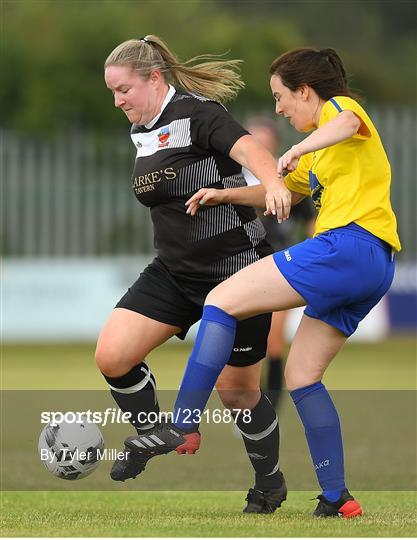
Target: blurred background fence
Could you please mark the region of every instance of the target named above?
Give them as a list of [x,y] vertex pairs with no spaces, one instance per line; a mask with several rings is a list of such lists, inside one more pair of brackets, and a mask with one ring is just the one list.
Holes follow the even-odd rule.
[[[268,78],[270,61],[286,50],[300,46],[334,47],[344,60],[353,90],[367,98],[365,106],[380,132],[392,166],[392,198],[403,246],[393,287],[377,313],[372,312],[365,321],[371,331],[358,334],[375,340],[397,331],[415,332],[417,323],[416,116],[416,2],[408,0],[390,0],[356,3],[333,0],[117,0],[2,0],[0,7],[2,17],[0,67],[2,214],[1,248],[3,256],[2,313],[2,340],[95,340],[101,326],[117,300],[154,255],[150,212],[136,201],[131,189],[131,174],[135,153],[125,117],[113,107],[113,100],[103,81],[103,63],[108,53],[121,41],[151,33],[161,35],[182,60],[206,53],[242,59],[242,76],[247,86],[229,107],[233,115],[242,122],[251,114],[266,114],[274,118]],[[282,150],[298,140],[286,122],[277,120],[282,128]]]
[[[3,254],[15,257],[80,257],[149,254],[153,251],[152,226],[148,210],[137,202],[130,188],[130,178],[135,155],[135,149],[127,133],[100,135],[90,131],[71,131],[56,138],[36,137],[3,130],[2,160],[4,167],[3,197],[7,202],[4,209],[4,227],[1,240]],[[392,167],[392,197],[404,250],[398,256],[399,261],[417,261],[416,234],[417,229],[416,196],[416,177],[417,151],[415,135],[417,127],[415,110],[408,108],[371,107],[370,112],[383,139]],[[283,148],[289,146],[283,133]]]
[[148,210],[137,202],[130,188],[130,177],[135,155],[134,148],[129,139],[129,135],[98,137],[92,132],[74,132],[52,139],[19,135],[11,132],[3,133],[4,185],[4,196],[7,201],[4,218],[5,226],[2,239],[3,251],[6,255],[21,257],[68,257],[149,253],[152,248],[152,237]]

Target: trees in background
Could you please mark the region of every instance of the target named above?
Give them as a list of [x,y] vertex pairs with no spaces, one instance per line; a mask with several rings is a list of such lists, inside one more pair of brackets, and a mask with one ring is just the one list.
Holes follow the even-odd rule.
[[296,1],[170,0],[69,0],[3,0],[2,10],[4,22],[2,34],[0,101],[3,127],[48,132],[67,126],[74,128],[128,128],[126,121],[112,106],[112,96],[103,83],[103,61],[115,45],[126,39],[152,33],[161,35],[183,60],[202,53],[219,54],[227,52],[228,58],[243,58],[242,73],[247,86],[232,108],[239,110],[273,107],[268,86],[270,62],[287,49],[300,46],[334,47],[340,52],[350,72],[354,74],[353,87],[373,102],[415,103],[416,54],[415,37],[415,1],[352,2],[300,0]]

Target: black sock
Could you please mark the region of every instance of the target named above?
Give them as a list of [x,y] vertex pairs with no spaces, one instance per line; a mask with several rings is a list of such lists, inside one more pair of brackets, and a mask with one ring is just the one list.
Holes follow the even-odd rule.
[[274,409],[276,410],[278,406],[279,400],[282,394],[283,370],[283,361],[282,357],[271,357],[267,359],[267,386],[266,393]]
[[237,419],[236,424],[242,434],[244,443],[250,460],[255,471],[256,475],[255,489],[266,490],[279,487],[282,481],[282,475],[279,469],[279,428],[277,416],[271,404],[265,395],[261,393],[261,398],[255,407],[251,411],[250,422],[244,422],[244,417],[241,413]]
[[[154,418],[160,411],[156,393],[155,378],[145,362],[142,362],[134,367],[126,374],[118,377],[109,377],[103,374],[111,389],[111,393],[117,404],[122,411],[131,413],[131,423],[140,435],[156,426]],[[156,413],[151,415],[149,422],[149,413]]]

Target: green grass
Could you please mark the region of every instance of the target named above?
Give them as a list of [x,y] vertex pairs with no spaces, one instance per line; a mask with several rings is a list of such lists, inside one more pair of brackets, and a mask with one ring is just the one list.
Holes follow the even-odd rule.
[[[105,389],[104,382],[94,363],[94,344],[5,344],[2,348],[2,389]],[[401,337],[377,343],[348,343],[333,362],[326,374],[325,381],[330,389],[392,389],[403,390],[416,388],[416,342],[414,337]],[[188,344],[170,342],[150,354],[148,360],[157,379],[159,389],[177,389],[191,348]]]
[[244,500],[244,494],[233,492],[181,492],[111,493],[83,492],[63,493],[41,492],[35,494],[26,492],[9,492],[4,495],[3,536],[35,537],[33,536],[114,537],[277,537],[413,537],[417,531],[415,493],[411,492],[363,492],[358,494],[365,510],[364,516],[353,520],[329,519],[313,519],[310,514],[316,503],[309,500],[314,494],[307,492],[292,492],[283,506],[272,515],[244,515],[240,513]]
[[[316,502],[309,500],[319,492],[290,491],[287,502],[274,515],[264,516],[242,515],[245,493],[233,491],[196,491],[190,492],[134,491],[134,483],[123,485],[124,491],[77,491],[65,492],[67,485],[62,481],[62,491],[7,491],[2,493],[2,537],[55,537],[59,536],[82,537],[188,537],[401,537],[414,537],[417,532],[415,491],[354,491],[365,509],[365,516],[355,520],[313,520],[311,514]],[[2,389],[23,390],[105,389],[104,381],[94,365],[94,346],[90,344],[7,344],[2,347]],[[346,346],[326,374],[325,382],[330,389],[412,390],[416,388],[416,344],[413,338],[396,338],[380,343],[363,344],[353,343]],[[187,344],[167,344],[150,355],[148,359],[156,375],[160,389],[174,389],[178,387],[190,348]],[[381,467],[382,485],[390,486],[390,480],[383,475],[391,470],[388,463],[386,468]],[[151,463],[147,473],[149,478],[157,474],[159,464]],[[384,431],[384,419],[377,416],[374,428]],[[283,415],[283,431],[293,439],[288,423]],[[350,447],[348,463],[355,460],[355,447]],[[235,456],[236,464],[242,456],[239,447]],[[186,474],[187,468],[180,463],[179,470]],[[221,460],[221,456],[213,455],[211,461]],[[346,433],[347,443],[352,442],[350,433]],[[283,460],[285,456],[285,437],[283,437]],[[16,426],[17,432],[22,433],[23,427]],[[209,465],[206,474],[214,470]],[[287,456],[287,468],[291,458]],[[201,467],[194,474],[201,473]]]

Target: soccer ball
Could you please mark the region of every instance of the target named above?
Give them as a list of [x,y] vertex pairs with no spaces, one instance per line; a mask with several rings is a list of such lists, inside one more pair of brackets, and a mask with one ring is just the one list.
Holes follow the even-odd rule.
[[104,443],[102,435],[100,431],[96,425],[88,422],[83,418],[81,423],[69,423],[64,420],[60,423],[55,424],[51,423],[44,427],[40,435],[38,447],[40,458],[47,470],[56,476],[68,480],[74,480],[83,478],[91,474],[98,466],[100,462],[100,456],[104,448]]

